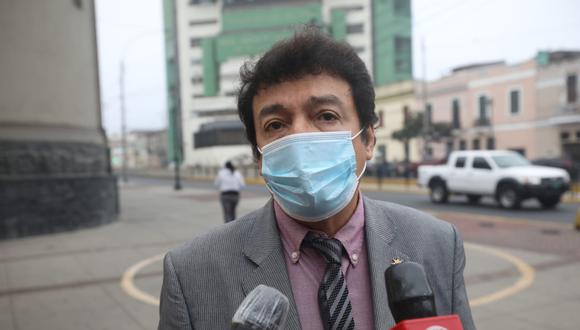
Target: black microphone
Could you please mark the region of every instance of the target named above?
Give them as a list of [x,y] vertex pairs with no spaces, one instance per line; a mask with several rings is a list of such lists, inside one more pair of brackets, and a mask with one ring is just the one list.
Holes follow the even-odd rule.
[[461,330],[463,329],[458,315],[437,316],[434,294],[426,275],[424,269],[420,264],[413,262],[405,262],[394,264],[385,271],[385,278],[388,297],[389,307],[397,325],[390,330],[413,330],[436,329]]
[[242,302],[235,313],[232,320],[232,329],[237,330],[279,330],[284,328],[289,308],[289,302],[287,297],[277,290],[271,287],[263,285],[259,285],[249,293],[247,297]]
[[423,268],[420,264],[413,262],[402,262],[404,263],[394,264],[385,271],[385,278],[388,296],[390,310],[397,323],[403,320],[437,316],[434,295]]

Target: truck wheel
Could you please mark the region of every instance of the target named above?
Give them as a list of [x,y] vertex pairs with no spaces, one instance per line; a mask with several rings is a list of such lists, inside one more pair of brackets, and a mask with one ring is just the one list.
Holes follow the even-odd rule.
[[430,198],[433,203],[437,203],[439,204],[446,203],[448,199],[448,192],[444,182],[440,181],[434,181],[430,186]]
[[467,197],[469,204],[478,204],[481,198],[481,196],[480,195],[468,194]]
[[552,196],[550,197],[539,197],[538,199],[544,209],[552,209],[556,207],[559,203],[561,198],[560,196]]
[[522,203],[521,197],[518,192],[516,188],[512,185],[504,185],[500,187],[497,196],[497,200],[499,204],[502,208],[511,209],[519,209],[521,206],[521,201]]

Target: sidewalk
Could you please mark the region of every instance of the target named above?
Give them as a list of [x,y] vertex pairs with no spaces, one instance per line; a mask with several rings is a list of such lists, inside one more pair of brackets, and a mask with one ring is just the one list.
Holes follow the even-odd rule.
[[[222,223],[221,212],[216,194],[212,191],[191,189],[175,192],[166,187],[129,184],[120,188],[122,212],[119,222],[102,227],[61,234],[0,242],[0,329],[13,330],[45,329],[49,330],[88,329],[155,329],[158,318],[157,306],[145,300],[130,295],[120,287],[121,278],[131,266],[146,260],[136,271],[133,283],[136,289],[154,300],[159,294],[162,276],[161,260],[154,258],[193,236]],[[476,322],[479,329],[576,329],[580,321],[580,283],[577,279],[580,272],[580,235],[567,228],[558,229],[560,235],[540,235],[541,225],[533,225],[503,223],[483,217],[469,219],[451,214],[437,215],[456,224],[465,238],[468,261],[465,276]],[[245,191],[237,213],[243,214],[262,206],[266,199]],[[556,247],[558,241],[567,241],[560,249],[551,248],[539,249],[515,242],[524,240],[528,234],[533,245]]]

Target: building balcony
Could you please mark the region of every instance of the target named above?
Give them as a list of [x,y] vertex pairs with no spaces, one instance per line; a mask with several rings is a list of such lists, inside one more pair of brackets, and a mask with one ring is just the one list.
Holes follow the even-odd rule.
[[474,122],[474,127],[487,127],[491,126],[491,122],[489,118],[483,117],[479,117],[481,118],[477,118]]
[[576,103],[569,104],[557,107],[556,113],[559,115],[566,114],[579,114],[580,112],[580,102],[576,102]]

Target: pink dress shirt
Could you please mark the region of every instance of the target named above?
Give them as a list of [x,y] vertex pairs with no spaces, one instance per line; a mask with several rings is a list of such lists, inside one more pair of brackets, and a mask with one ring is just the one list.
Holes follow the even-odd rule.
[[[315,250],[307,249],[300,251],[300,244],[308,231],[313,231],[301,225],[285,214],[276,202],[274,202],[274,210],[285,254],[288,273],[301,325],[303,330],[318,330],[323,329],[319,308],[317,294],[326,266],[324,259]],[[356,329],[374,329],[372,294],[368,265],[366,242],[364,232],[364,209],[363,200],[359,193],[359,201],[356,209],[351,218],[344,227],[339,230],[334,237],[342,242],[349,256],[343,255],[342,262],[342,269],[347,283]],[[325,233],[317,232],[322,236],[328,237]]]

